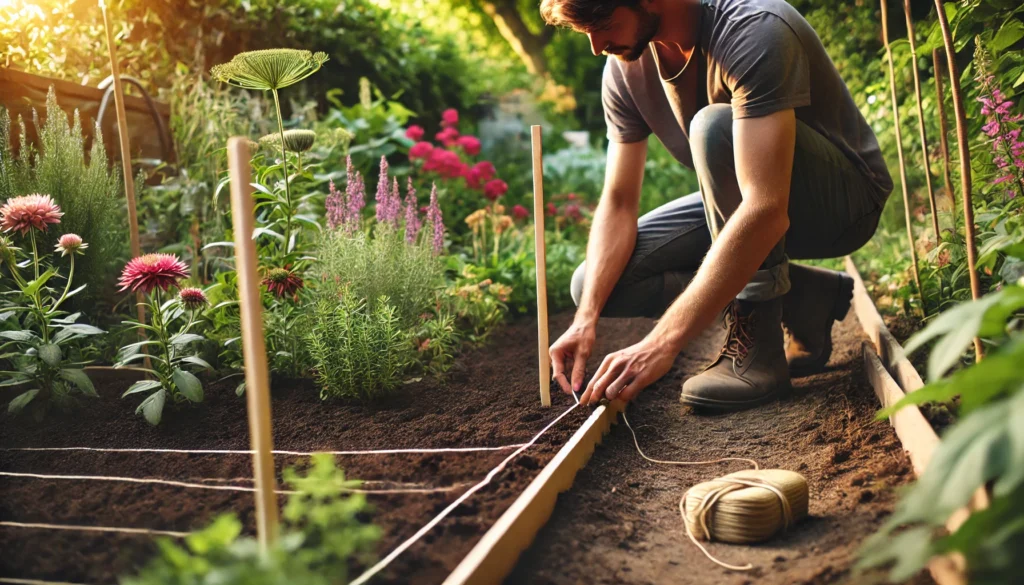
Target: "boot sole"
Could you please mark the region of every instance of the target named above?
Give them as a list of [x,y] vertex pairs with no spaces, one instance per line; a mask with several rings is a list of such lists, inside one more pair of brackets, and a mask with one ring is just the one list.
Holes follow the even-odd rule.
[[787,397],[791,391],[791,387],[785,387],[774,392],[755,399],[743,401],[734,401],[718,400],[693,396],[681,395],[680,400],[682,404],[706,411],[725,412],[732,412],[744,410],[763,405],[779,399]]
[[851,307],[854,285],[853,277],[841,272],[839,287],[834,302],[832,315],[833,323],[829,327],[825,345],[821,354],[815,361],[798,366],[790,366],[790,377],[803,377],[822,372],[825,368],[830,358],[833,349],[831,335],[833,324],[845,319]]

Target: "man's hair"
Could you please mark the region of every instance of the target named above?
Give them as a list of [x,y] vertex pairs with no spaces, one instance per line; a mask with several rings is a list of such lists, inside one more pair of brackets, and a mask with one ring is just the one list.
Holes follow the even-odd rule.
[[552,26],[570,28],[577,31],[586,32],[601,28],[609,23],[614,10],[619,7],[635,8],[640,4],[640,0],[542,0],[540,7],[540,13],[545,23]]

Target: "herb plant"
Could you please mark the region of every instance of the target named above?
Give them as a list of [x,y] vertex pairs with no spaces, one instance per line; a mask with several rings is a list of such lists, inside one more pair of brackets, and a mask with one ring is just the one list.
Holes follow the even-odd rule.
[[66,301],[84,289],[85,285],[72,289],[75,272],[75,257],[83,254],[88,245],[76,234],[61,235],[51,256],[68,257],[69,266],[63,287],[54,288],[49,285],[63,278],[57,261],[47,262],[40,250],[37,240],[52,225],[59,224],[64,214],[48,195],[33,194],[9,199],[0,209],[0,225],[5,233],[17,233],[29,246],[27,260],[19,261],[27,251],[15,246],[8,236],[0,234],[0,263],[6,265],[16,289],[5,293],[6,299],[0,302],[0,321],[13,325],[12,329],[0,331],[0,362],[9,361],[15,370],[0,372],[5,377],[0,386],[30,386],[9,403],[8,412],[18,413],[32,402],[37,419],[41,417],[51,403],[63,408],[68,405],[75,390],[87,396],[97,396],[93,384],[81,366],[88,362],[76,361],[73,342],[84,337],[105,333],[100,329],[77,321],[81,313],[70,314],[60,308]]

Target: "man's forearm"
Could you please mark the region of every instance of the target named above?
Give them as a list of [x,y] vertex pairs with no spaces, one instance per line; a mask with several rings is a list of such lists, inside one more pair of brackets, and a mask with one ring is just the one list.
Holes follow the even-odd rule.
[[604,197],[596,211],[588,242],[584,285],[582,294],[575,318],[578,324],[596,325],[598,318],[614,287],[624,270],[635,247],[637,227],[636,222],[636,210],[615,202],[609,197]]
[[705,260],[689,286],[669,307],[649,336],[677,353],[694,337],[713,323],[717,316],[749,282],[771,250],[785,234],[789,223],[787,211],[779,207],[757,207],[744,202],[729,220],[711,247]]

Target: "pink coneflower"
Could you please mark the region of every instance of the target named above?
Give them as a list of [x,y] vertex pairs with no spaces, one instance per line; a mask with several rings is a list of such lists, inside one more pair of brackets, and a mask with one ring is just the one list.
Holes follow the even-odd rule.
[[481,141],[475,137],[467,135],[463,135],[456,140],[456,144],[460,147],[470,156],[475,156],[479,154],[481,150]]
[[59,224],[63,213],[50,195],[30,194],[9,199],[0,209],[0,227],[4,232],[17,231],[23,236],[27,234],[31,228],[45,233],[49,224]]
[[449,108],[442,112],[442,126],[447,127],[451,127],[457,125],[459,121],[459,115],[457,110],[453,108]]
[[484,184],[484,193],[485,197],[492,201],[495,201],[507,192],[508,188],[507,184],[500,179],[493,179]]
[[204,291],[198,288],[192,287],[181,288],[178,296],[181,303],[187,310],[195,311],[208,306],[208,299]]
[[141,290],[148,294],[158,287],[165,291],[172,286],[177,286],[180,280],[189,276],[188,266],[178,259],[176,255],[160,253],[152,253],[135,258],[129,261],[123,270],[119,281],[120,291],[130,290],[134,291]]
[[424,136],[425,130],[420,126],[416,125],[412,125],[405,131],[405,136],[411,140],[415,141],[419,141]]
[[414,243],[422,225],[417,212],[417,200],[411,177],[408,178],[407,191],[405,202],[405,221],[406,241],[409,243]]
[[439,254],[443,248],[444,232],[444,228],[442,214],[437,196],[436,184],[432,184],[432,189],[430,199],[430,203],[426,214],[428,223],[429,221],[432,231],[432,247],[435,254]]
[[410,160],[427,159],[434,150],[434,146],[429,142],[422,141],[416,143],[410,148],[409,156]]
[[66,255],[76,253],[80,255],[85,254],[82,251],[88,248],[88,244],[84,243],[81,237],[76,234],[70,233],[61,236],[58,241],[55,247],[55,251],[60,252],[62,257]]
[[513,216],[519,219],[524,219],[529,218],[530,214],[529,210],[525,207],[519,204],[518,204],[513,207],[512,212]]
[[268,291],[280,298],[287,296],[291,296],[295,301],[298,296],[298,291],[304,287],[303,280],[288,268],[273,268],[268,271],[265,278],[262,280],[262,284],[267,287]]

